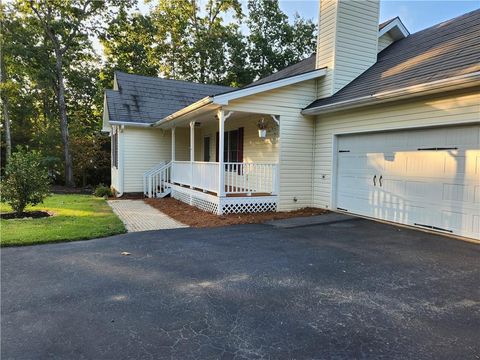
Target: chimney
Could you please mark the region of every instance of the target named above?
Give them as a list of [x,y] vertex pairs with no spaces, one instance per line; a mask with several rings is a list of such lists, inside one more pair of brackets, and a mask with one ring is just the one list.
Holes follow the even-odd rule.
[[377,58],[379,11],[379,0],[320,0],[316,68],[327,67],[327,74],[319,84],[318,93],[319,98],[328,97],[334,94],[357,77],[375,63]]

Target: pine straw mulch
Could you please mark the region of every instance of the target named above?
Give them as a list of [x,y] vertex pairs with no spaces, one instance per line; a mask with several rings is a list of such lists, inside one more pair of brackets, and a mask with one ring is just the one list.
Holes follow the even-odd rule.
[[272,220],[285,219],[295,217],[304,217],[324,214],[328,212],[327,210],[315,208],[305,208],[289,212],[271,212],[247,214],[239,214],[217,215],[203,211],[199,209],[172,198],[164,198],[162,199],[145,199],[144,201],[148,204],[173,218],[178,221],[192,227],[216,227],[228,225],[261,223]]

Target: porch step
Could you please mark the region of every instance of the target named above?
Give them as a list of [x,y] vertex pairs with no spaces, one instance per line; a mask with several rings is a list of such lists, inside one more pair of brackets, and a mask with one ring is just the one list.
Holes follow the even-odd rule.
[[171,190],[172,189],[168,188],[166,189],[162,192],[157,192],[155,195],[156,198],[163,198],[169,195],[170,195],[171,191]]

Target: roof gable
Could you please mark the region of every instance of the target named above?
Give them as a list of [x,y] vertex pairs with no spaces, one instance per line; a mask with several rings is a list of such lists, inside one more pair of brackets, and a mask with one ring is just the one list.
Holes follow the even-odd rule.
[[115,79],[117,90],[106,90],[105,95],[108,108],[109,121],[114,122],[147,124],[151,124],[160,119],[204,97],[232,90],[231,87],[203,84],[184,81],[167,79],[129,74],[121,72],[115,72]]

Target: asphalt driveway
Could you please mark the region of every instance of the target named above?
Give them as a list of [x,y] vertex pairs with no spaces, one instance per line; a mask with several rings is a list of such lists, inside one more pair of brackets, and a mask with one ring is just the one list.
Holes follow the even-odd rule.
[[[82,242],[1,249],[1,359],[8,359],[107,359],[212,358],[339,359],[343,358],[480,359],[480,246],[425,233],[359,219],[328,224],[290,228],[278,228],[267,225],[247,225],[210,229],[181,229],[136,233]],[[131,252],[129,256],[120,255],[124,251]]]

